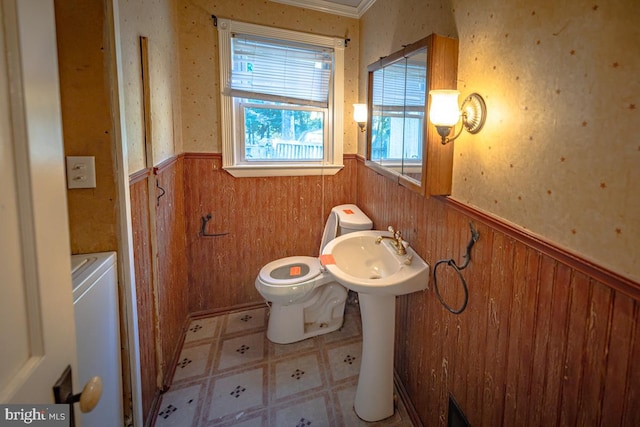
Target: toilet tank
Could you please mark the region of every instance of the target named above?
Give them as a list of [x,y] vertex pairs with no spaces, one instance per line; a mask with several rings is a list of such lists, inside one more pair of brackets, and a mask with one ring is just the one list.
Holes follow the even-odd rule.
[[369,230],[373,228],[373,223],[369,217],[361,211],[359,207],[353,204],[345,204],[334,207],[332,211],[336,213],[338,218],[338,226],[336,236],[338,236],[356,231]]
[[325,225],[319,253],[321,254],[325,246],[336,237],[347,233],[364,230],[369,230],[373,228],[373,223],[355,204],[345,204],[333,207]]

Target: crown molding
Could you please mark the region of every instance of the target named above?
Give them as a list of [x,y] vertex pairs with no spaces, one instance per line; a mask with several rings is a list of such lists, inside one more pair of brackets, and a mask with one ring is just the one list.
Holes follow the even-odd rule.
[[271,0],[271,1],[314,10],[347,17],[359,19],[373,4],[377,0],[361,0],[357,7],[339,4],[325,0]]

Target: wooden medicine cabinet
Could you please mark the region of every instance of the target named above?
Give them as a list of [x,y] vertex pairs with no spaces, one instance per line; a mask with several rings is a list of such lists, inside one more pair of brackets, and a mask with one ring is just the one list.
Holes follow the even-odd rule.
[[433,34],[385,57],[368,66],[368,94],[367,155],[366,164],[379,173],[423,195],[447,195],[451,193],[453,153],[453,144],[442,145],[440,136],[428,119],[429,91],[433,89],[455,89],[457,80],[458,40]]

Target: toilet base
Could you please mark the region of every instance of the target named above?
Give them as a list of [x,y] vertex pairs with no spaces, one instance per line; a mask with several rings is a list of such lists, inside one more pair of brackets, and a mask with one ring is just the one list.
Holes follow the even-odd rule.
[[315,289],[306,301],[298,304],[284,305],[272,303],[268,322],[267,337],[270,341],[280,344],[288,344],[337,330],[342,327],[347,296],[347,290],[340,284],[332,282]]

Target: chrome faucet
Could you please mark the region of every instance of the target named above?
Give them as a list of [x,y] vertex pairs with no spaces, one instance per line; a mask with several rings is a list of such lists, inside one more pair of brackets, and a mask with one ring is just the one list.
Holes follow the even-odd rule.
[[392,240],[392,243],[396,250],[397,255],[406,255],[406,251],[405,247],[403,243],[402,235],[401,231],[395,231],[393,227],[389,225],[388,231],[392,233],[392,236],[379,236],[376,240],[375,244],[380,244],[383,239],[388,239]]

